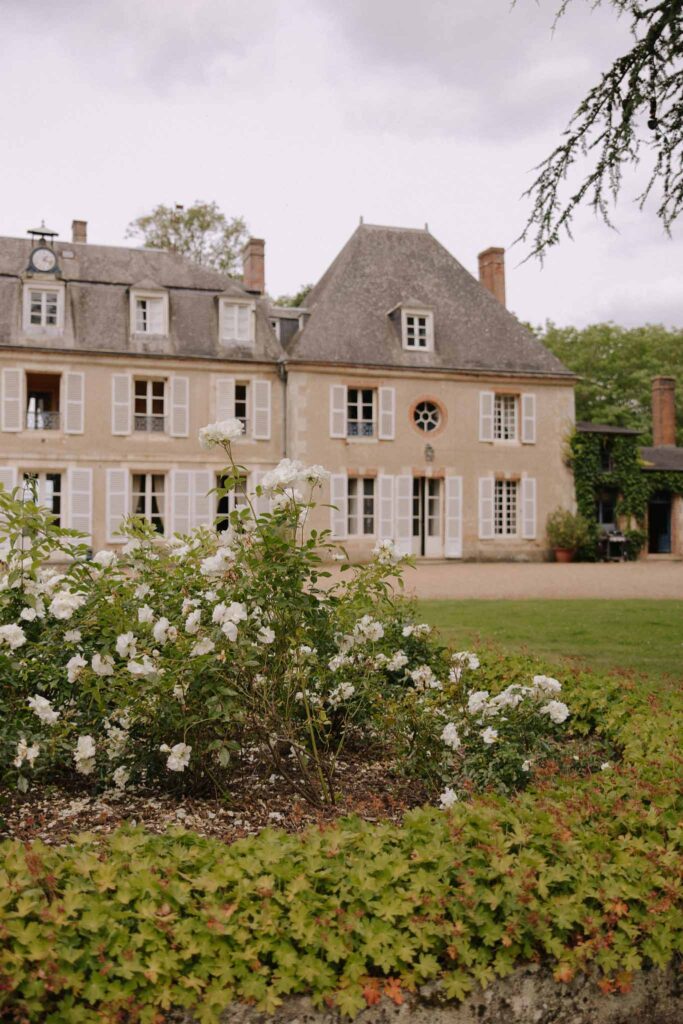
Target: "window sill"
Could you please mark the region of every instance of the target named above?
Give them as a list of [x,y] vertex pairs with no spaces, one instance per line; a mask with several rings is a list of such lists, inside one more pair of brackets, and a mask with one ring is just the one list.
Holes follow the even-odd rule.
[[370,437],[354,436],[347,436],[345,440],[349,444],[373,444],[378,442],[379,438],[374,436]]

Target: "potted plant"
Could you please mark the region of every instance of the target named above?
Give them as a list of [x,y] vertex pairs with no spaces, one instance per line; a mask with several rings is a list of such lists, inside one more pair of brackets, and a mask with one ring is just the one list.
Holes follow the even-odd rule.
[[587,522],[582,515],[573,513],[566,509],[559,507],[548,516],[546,529],[549,545],[553,549],[556,562],[570,562],[573,558],[576,550],[587,542],[590,530]]

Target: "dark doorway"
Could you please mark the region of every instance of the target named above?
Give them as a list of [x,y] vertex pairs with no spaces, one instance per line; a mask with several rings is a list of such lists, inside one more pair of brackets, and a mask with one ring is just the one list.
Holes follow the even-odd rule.
[[672,501],[670,492],[656,492],[652,497],[648,505],[648,551],[652,554],[670,554],[672,549],[671,524],[671,511]]

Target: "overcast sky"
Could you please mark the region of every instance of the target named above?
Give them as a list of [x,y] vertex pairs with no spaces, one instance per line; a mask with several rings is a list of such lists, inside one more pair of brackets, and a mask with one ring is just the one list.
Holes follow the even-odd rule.
[[[196,199],[215,200],[227,214],[244,216],[252,233],[266,238],[267,286],[272,295],[291,292],[320,276],[363,216],[366,222],[428,228],[469,269],[476,273],[476,252],[491,245],[510,246],[524,225],[529,203],[520,196],[531,181],[531,169],[550,151],[581,96],[607,61],[628,47],[628,32],[609,4],[593,11],[588,0],[575,0],[553,35],[554,0],[421,0],[0,0],[0,234],[22,235],[42,219],[68,238],[72,218],[88,220],[90,242],[125,245],[126,224],[160,202],[189,204]],[[576,219],[575,237],[550,252],[544,267],[522,261],[527,251],[519,244],[507,254],[508,304],[523,320],[579,325],[609,319],[628,326],[654,321],[683,327],[681,231],[667,239],[650,203],[641,214],[632,201],[635,183],[616,209],[617,234],[586,212]]]

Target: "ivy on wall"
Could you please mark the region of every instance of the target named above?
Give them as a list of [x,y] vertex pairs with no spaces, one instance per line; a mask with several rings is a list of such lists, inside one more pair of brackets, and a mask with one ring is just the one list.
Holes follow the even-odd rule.
[[[635,558],[647,539],[644,528],[648,502],[654,493],[669,490],[672,494],[683,495],[683,473],[660,471],[644,471],[640,451],[640,439],[636,436],[575,432],[569,442],[569,460],[573,470],[578,511],[585,517],[591,526],[591,540],[579,553],[580,557],[590,560],[596,559],[599,528],[595,518],[595,504],[600,490],[611,488],[618,492],[616,514],[635,521],[637,528],[624,531],[627,541],[627,555]],[[609,469],[605,468],[605,454],[609,454]]]

